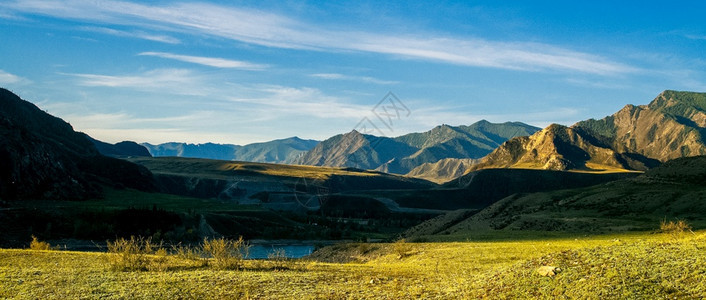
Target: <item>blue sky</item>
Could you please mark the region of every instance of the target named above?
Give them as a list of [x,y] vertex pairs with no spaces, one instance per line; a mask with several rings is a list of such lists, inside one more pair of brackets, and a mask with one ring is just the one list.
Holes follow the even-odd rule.
[[171,141],[198,143],[207,142],[243,144],[293,136],[320,139],[350,131],[362,120],[379,121],[372,109],[391,90],[409,111],[388,127],[377,124],[384,135],[395,136],[414,131],[426,131],[439,124],[468,125],[484,118],[492,122],[519,121],[543,127],[553,122],[568,125],[583,119],[605,117],[627,104],[646,104],[664,89],[706,91],[706,5],[696,1],[647,2],[643,1],[387,1],[229,1],[227,5],[216,2],[122,1],[5,1],[0,2],[0,84],[94,137],[109,142],[128,140],[156,143]]

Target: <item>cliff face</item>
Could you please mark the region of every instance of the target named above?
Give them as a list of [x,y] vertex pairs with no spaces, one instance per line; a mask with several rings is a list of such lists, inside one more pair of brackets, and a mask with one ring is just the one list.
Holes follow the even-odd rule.
[[583,129],[592,134],[606,138],[613,148],[619,152],[634,153],[661,161],[682,157],[702,155],[706,154],[705,136],[706,130],[706,93],[700,93],[665,91],[649,104],[640,106],[628,105],[613,115],[600,120],[589,120],[576,123],[574,127]]

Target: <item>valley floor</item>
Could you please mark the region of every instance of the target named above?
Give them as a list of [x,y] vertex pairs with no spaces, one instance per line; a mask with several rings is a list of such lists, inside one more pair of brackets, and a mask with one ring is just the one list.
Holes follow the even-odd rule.
[[[60,251],[16,250],[0,250],[0,298],[41,299],[113,298],[118,299],[230,298],[305,299],[318,298],[337,299],[360,298],[403,299],[416,298],[556,298],[700,298],[706,296],[706,232],[688,233],[677,235],[640,233],[604,236],[563,238],[544,240],[431,243],[359,244],[338,245],[326,248],[309,259],[282,262],[258,260],[245,261],[243,270],[224,271],[196,266],[171,257],[159,271],[112,271],[107,261],[108,254]],[[544,265],[559,267],[562,271],[552,278],[538,275],[537,268]]]

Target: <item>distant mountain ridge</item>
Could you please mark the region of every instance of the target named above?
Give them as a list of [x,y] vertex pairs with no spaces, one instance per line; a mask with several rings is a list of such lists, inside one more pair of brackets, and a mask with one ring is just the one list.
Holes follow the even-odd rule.
[[652,168],[669,159],[706,154],[706,93],[668,91],[663,92],[648,105],[628,105],[614,114],[599,120],[592,119],[579,122],[570,127],[554,124],[531,136],[515,138],[507,141],[470,169],[474,170],[489,168],[529,168],[555,170],[577,170],[600,171],[645,170]]
[[298,163],[308,165],[344,167],[353,167],[365,169],[373,169],[390,173],[405,174],[426,163],[435,163],[443,159],[475,159],[483,157],[497,147],[503,142],[513,137],[531,134],[540,129],[523,123],[515,122],[509,122],[498,124],[483,120],[468,126],[458,126],[440,125],[426,132],[413,133],[393,138],[365,135],[355,131],[335,136],[324,141],[319,144],[301,158]]
[[125,141],[114,144],[104,142],[88,137],[100,153],[107,156],[118,157],[144,156],[151,157],[151,155],[146,147],[131,141]]
[[290,164],[297,160],[301,155],[315,146],[320,141],[301,139],[297,137],[288,138],[259,143],[255,143],[242,146],[230,144],[217,144],[213,143],[197,144],[179,143],[173,142],[154,145],[147,143],[140,144],[148,149],[150,154],[155,157],[169,156],[180,157],[244,161],[250,162],[279,163]]

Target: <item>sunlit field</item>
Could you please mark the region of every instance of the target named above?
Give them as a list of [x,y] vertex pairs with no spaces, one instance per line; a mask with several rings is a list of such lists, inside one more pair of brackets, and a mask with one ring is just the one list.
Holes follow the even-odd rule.
[[[442,243],[342,244],[322,249],[307,259],[292,260],[276,257],[266,260],[245,260],[233,268],[219,268],[208,260],[190,259],[174,254],[147,255],[147,269],[140,271],[117,270],[109,262],[118,254],[38,250],[0,250],[0,297],[28,299],[123,298],[263,298],[300,299],[323,298],[343,299],[352,298],[486,298],[549,297],[590,298],[699,297],[706,295],[706,232],[682,231],[669,233],[637,233],[591,237],[581,236],[544,240],[502,241],[477,241]],[[557,267],[556,276],[542,276],[536,270],[542,266]]]

